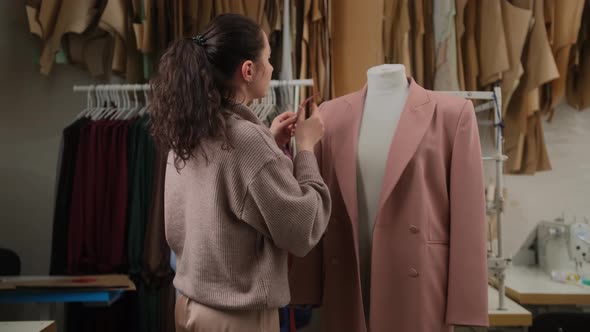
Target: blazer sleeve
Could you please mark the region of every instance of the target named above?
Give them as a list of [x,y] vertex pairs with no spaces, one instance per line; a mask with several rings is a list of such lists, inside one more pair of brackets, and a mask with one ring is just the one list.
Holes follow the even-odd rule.
[[[270,237],[277,246],[299,257],[305,256],[319,241],[327,226],[331,211],[331,201],[329,191],[320,175],[316,159],[313,153],[305,151],[297,154],[293,163],[285,156],[281,154],[266,163],[260,170],[249,185],[240,218],[255,228],[264,235]],[[293,174],[293,164],[295,168],[295,178]]]
[[472,102],[467,101],[460,115],[453,144],[450,174],[450,242],[446,323],[450,325],[488,326],[488,310],[487,291],[488,283],[486,237],[485,201],[482,156],[477,122]]

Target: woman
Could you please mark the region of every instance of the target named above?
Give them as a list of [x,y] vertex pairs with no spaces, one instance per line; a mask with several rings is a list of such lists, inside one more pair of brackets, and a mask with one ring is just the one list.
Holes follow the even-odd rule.
[[[331,202],[328,190],[319,173],[313,149],[323,134],[323,124],[314,104],[311,117],[305,120],[304,112],[285,114],[273,122],[269,131],[246,106],[250,101],[266,95],[273,69],[269,62],[270,48],[266,35],[256,23],[243,16],[227,14],[215,18],[202,35],[177,41],[161,57],[158,76],[153,80],[152,115],[152,131],[156,140],[170,150],[165,190],[166,239],[177,258],[175,286],[180,293],[176,305],[176,331],[278,331],[278,308],[287,304],[290,298],[287,276],[287,252],[303,257],[317,244],[328,223]],[[297,153],[293,162],[278,148],[289,140],[294,131],[297,142]]]

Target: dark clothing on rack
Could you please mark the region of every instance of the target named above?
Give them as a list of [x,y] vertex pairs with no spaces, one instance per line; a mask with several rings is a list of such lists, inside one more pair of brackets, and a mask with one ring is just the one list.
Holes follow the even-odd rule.
[[[163,190],[166,159],[162,152],[156,156],[154,143],[148,131],[148,117],[137,119],[130,132],[129,139],[130,152],[129,157],[129,177],[130,193],[128,227],[128,246],[129,274],[138,287],[138,297],[140,310],[139,317],[139,325],[142,331],[163,331],[162,326],[174,326],[173,315],[174,311],[166,307],[160,308],[159,302],[162,291],[170,287],[173,277],[168,265],[169,249],[164,238],[163,199]],[[146,260],[147,252],[155,256],[152,260],[151,268]]]
[[163,195],[167,152],[161,151],[156,154],[155,144],[148,130],[149,117],[145,116],[134,120],[99,120],[79,119],[64,129],[59,159],[52,250],[52,274],[80,274],[129,273],[137,288],[137,292],[126,293],[114,306],[107,308],[91,308],[76,304],[67,305],[68,314],[67,331],[174,331],[174,289],[172,282],[174,274],[169,265],[170,250],[164,238]]
[[93,273],[106,273],[121,272],[126,262],[126,256],[124,251],[127,207],[127,138],[128,123],[120,121],[98,121],[85,126],[81,131],[78,149],[71,204],[70,217],[71,222],[68,231],[68,272],[72,274]]
[[174,272],[170,266],[170,249],[165,239],[164,220],[164,190],[167,156],[167,152],[156,148],[153,163],[153,182],[146,230],[143,255],[142,275],[147,287],[148,309],[150,325],[154,327],[154,331],[169,332],[175,332],[174,312],[175,306],[175,289],[172,283]]
[[129,145],[133,147],[132,152],[129,157],[130,163],[128,176],[130,180],[130,194],[128,224],[129,229],[127,239],[128,245],[129,274],[135,278],[139,278],[142,271],[143,256],[144,248],[144,241],[150,208],[152,190],[154,154],[154,144],[152,139],[149,134],[147,126],[148,118],[141,118],[134,123],[132,127],[132,133],[129,140]]
[[[112,268],[123,267],[127,261],[127,257],[125,254],[125,241],[126,237],[128,204],[127,195],[129,188],[124,186],[128,182],[127,145],[128,130],[130,123],[127,121],[122,121],[120,125],[116,127],[117,131],[116,136],[111,137],[111,148],[109,154],[111,156],[115,155],[116,158],[111,159],[111,170],[109,180],[110,188],[109,192],[113,199],[109,200],[115,204],[111,210],[111,228],[109,232],[104,227],[105,234],[104,239],[109,238],[109,233],[111,234],[112,240],[109,253],[109,247],[105,248],[110,257],[109,261]],[[104,241],[101,243],[108,243]]]
[[71,200],[70,221],[67,233],[68,243],[67,262],[68,260],[68,274],[75,274],[80,273],[79,266],[81,265],[84,242],[84,227],[88,227],[88,225],[84,225],[87,218],[90,219],[91,211],[85,208],[85,204],[89,199],[84,196],[94,192],[91,182],[85,183],[84,179],[86,179],[85,174],[87,172],[93,173],[94,164],[88,159],[95,154],[90,150],[90,132],[91,124],[81,129],[80,134],[80,138],[74,174],[74,180]]
[[155,279],[170,279],[174,272],[170,266],[170,249],[165,238],[164,209],[164,190],[166,167],[167,157],[167,153],[161,149],[156,148],[154,160],[153,184],[148,224],[145,236],[144,251],[144,261],[143,266],[144,270],[144,274],[149,282]]
[[55,275],[62,275],[66,273],[67,269],[67,232],[70,216],[71,199],[74,179],[74,172],[76,164],[76,159],[80,137],[80,129],[88,123],[88,119],[83,118],[76,121],[64,129],[62,135],[62,146],[61,153],[59,157],[57,185],[53,223],[52,242],[50,270],[50,274]]

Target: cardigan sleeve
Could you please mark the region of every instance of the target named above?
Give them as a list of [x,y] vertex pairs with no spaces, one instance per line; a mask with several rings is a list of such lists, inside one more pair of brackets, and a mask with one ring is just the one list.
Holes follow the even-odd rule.
[[320,240],[327,226],[331,211],[331,201],[328,188],[320,176],[316,158],[312,152],[305,151],[297,154],[293,163],[285,155],[280,155],[266,163],[254,177],[248,187],[241,215],[241,219],[272,240],[279,247],[297,256],[305,256]]

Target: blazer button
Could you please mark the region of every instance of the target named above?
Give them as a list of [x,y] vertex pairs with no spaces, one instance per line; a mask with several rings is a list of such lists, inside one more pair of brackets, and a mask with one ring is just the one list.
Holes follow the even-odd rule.
[[416,234],[420,232],[419,228],[417,226],[413,225],[412,224],[409,228],[410,232],[414,234]]
[[413,278],[417,278],[419,275],[418,271],[417,270],[412,268],[412,269],[409,270],[409,276]]
[[339,263],[339,259],[335,257],[332,257],[331,260],[330,259],[332,265],[338,265]]

